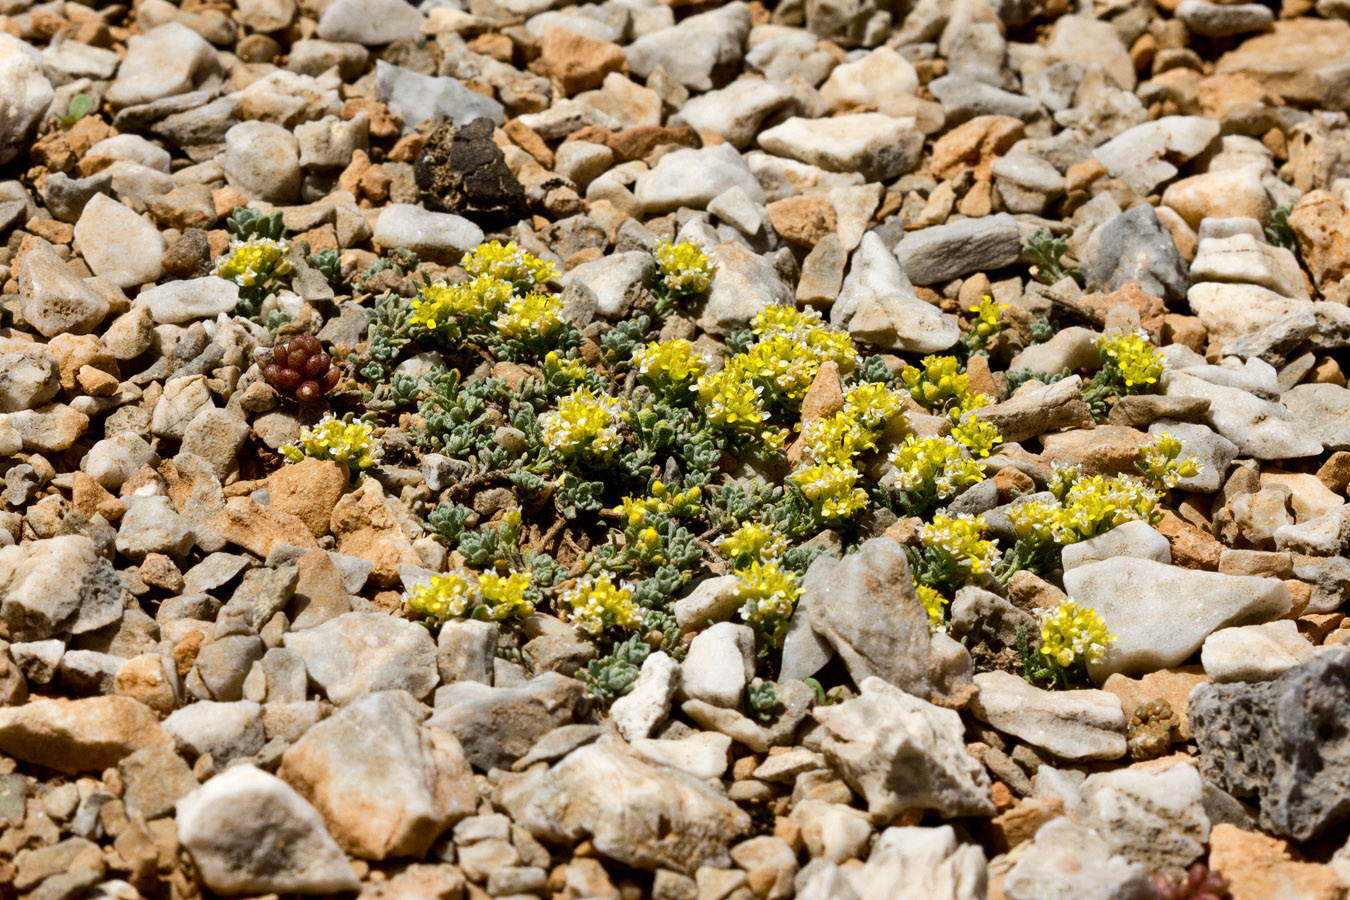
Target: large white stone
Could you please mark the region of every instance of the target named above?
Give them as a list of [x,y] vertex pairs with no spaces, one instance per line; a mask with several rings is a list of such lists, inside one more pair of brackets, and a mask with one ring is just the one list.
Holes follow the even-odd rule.
[[427,259],[446,262],[456,261],[484,240],[483,230],[466,218],[453,214],[430,211],[414,204],[397,203],[386,206],[380,213],[375,223],[374,238],[376,244],[387,249],[406,248]]
[[157,281],[162,273],[162,260],[165,244],[157,228],[127,207],[102,193],[95,195],[86,205],[74,229],[75,243],[94,274],[124,288]]
[[830,312],[831,325],[846,328],[856,339],[888,349],[917,353],[933,353],[948,349],[960,339],[959,327],[937,307],[920,299],[896,258],[876,233],[870,232],[864,235],[853,258],[852,267]]
[[976,674],[973,679],[980,690],[971,703],[971,712],[979,719],[999,730],[1064,759],[1118,759],[1126,754],[1126,719],[1118,696],[1101,690],[1047,691],[1037,688],[1015,675],[1000,670]]
[[0,94],[0,163],[5,163],[17,156],[30,133],[44,115],[54,96],[54,88],[43,73],[43,56],[34,47],[12,35],[5,33],[0,35],[0,85],[4,86]]
[[702,209],[715,198],[732,187],[740,187],[757,204],[765,201],[764,191],[740,154],[729,143],[711,147],[678,150],[662,156],[656,166],[638,177],[633,191],[648,215],[659,215],[683,207]]
[[1300,634],[1294,620],[1281,620],[1263,624],[1223,629],[1215,632],[1206,639],[1201,651],[1201,661],[1206,674],[1217,683],[1266,681],[1276,679],[1287,670],[1311,658],[1317,649]]
[[917,165],[925,138],[912,117],[897,118],[878,113],[859,113],[823,119],[792,118],[759,134],[757,143],[767,151],[836,172],[859,172],[869,181],[884,181],[911,170]]
[[190,92],[202,86],[207,79],[218,73],[220,66],[216,51],[205,39],[183,24],[170,22],[129,38],[127,52],[105,97],[114,109],[146,103],[166,97]]

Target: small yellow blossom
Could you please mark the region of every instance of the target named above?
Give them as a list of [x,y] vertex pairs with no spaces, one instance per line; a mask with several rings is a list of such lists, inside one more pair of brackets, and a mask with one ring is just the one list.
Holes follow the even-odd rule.
[[297,462],[307,457],[332,460],[346,466],[353,471],[369,468],[375,464],[381,454],[374,440],[374,429],[370,424],[361,420],[345,421],[328,414],[315,426],[302,428],[297,443],[282,448],[283,455],[292,462]]
[[759,523],[746,522],[730,534],[718,539],[716,546],[726,559],[733,561],[744,558],[754,561],[769,561],[777,559],[787,548],[786,539],[770,526]]
[[786,634],[788,624],[802,590],[792,574],[781,569],[776,563],[756,561],[737,572],[736,596],[743,602],[740,612],[741,618],[765,638],[771,646],[780,646]]
[[864,382],[855,386],[844,394],[844,413],[864,427],[871,429],[881,429],[893,421],[903,421],[905,417],[903,395],[881,383]]
[[1198,459],[1193,455],[1183,460],[1179,459],[1182,444],[1167,432],[1163,432],[1147,445],[1141,448],[1136,466],[1141,474],[1155,490],[1164,491],[1175,487],[1182,478],[1192,478],[1199,474],[1200,468]]
[[596,637],[616,628],[633,630],[642,624],[641,609],[633,602],[631,590],[614,584],[610,576],[606,575],[598,578],[585,578],[563,594],[563,601],[567,604],[571,621],[586,634]]
[[1002,443],[1002,436],[996,425],[968,418],[953,426],[951,435],[954,440],[966,447],[973,457],[986,458],[996,444]]
[[702,376],[698,380],[696,388],[704,414],[715,427],[731,429],[753,427],[763,423],[767,417],[761,401],[762,388],[754,385],[739,362],[739,356],[729,360],[722,370]]
[[518,340],[535,335],[546,338],[554,334],[563,324],[561,317],[562,301],[560,296],[536,291],[512,297],[491,325],[505,338]]
[[662,284],[670,294],[682,297],[697,295],[707,290],[710,285],[716,266],[709,256],[698,246],[687,240],[675,245],[665,240],[657,246],[655,253]]
[[984,295],[980,303],[969,307],[969,311],[975,314],[972,324],[972,332],[981,346],[990,337],[1002,330],[999,320],[1000,314],[1009,304],[997,304],[990,295]]
[[945,619],[945,610],[951,600],[943,595],[936,589],[926,584],[917,584],[916,589],[917,595],[928,617],[928,627],[930,634],[946,630]]
[[651,342],[634,354],[633,364],[639,374],[650,382],[665,387],[683,387],[703,376],[707,372],[708,362],[702,352],[685,338]]
[[856,455],[866,449],[876,449],[876,435],[872,429],[863,427],[844,410],[831,416],[811,420],[806,423],[802,431],[805,453],[814,463],[830,465],[848,465]]
[[1157,382],[1165,367],[1161,353],[1153,347],[1144,331],[1111,337],[1103,336],[1096,341],[1102,356],[1103,364],[1116,368],[1126,388],[1135,393]]
[[458,336],[458,321],[464,317],[488,317],[494,315],[512,299],[512,286],[506,282],[490,276],[480,276],[469,281],[451,285],[444,282],[439,282],[423,285],[411,302],[412,309],[411,322],[431,332],[450,337]]
[[584,360],[579,357],[564,358],[555,351],[550,350],[544,358],[544,372],[550,378],[559,378],[567,381],[576,382],[585,380],[589,371]]
[[588,387],[580,387],[559,401],[557,408],[540,416],[539,421],[544,442],[551,449],[571,458],[607,459],[619,448],[621,441],[618,431],[620,406],[617,399],[591,391]]
[[554,263],[537,258],[520,248],[513,242],[492,241],[481,244],[462,259],[461,265],[471,277],[488,276],[499,281],[506,282],[525,292],[559,277],[559,273]]
[[982,539],[986,525],[982,518],[966,514],[953,517],[943,514],[936,514],[931,521],[919,528],[919,538],[926,549],[939,551],[946,555],[956,567],[971,575],[985,574],[997,563],[999,555],[995,541]]
[[1097,662],[1104,656],[1108,644],[1116,640],[1116,636],[1108,633],[1105,623],[1095,610],[1078,606],[1073,600],[1065,600],[1053,611],[1042,611],[1041,616],[1041,631],[1042,643],[1040,652],[1065,668],[1073,667],[1078,661]]
[[436,574],[425,584],[419,585],[410,590],[405,599],[409,608],[413,613],[434,619],[441,620],[466,616],[471,612],[476,602],[475,589],[463,575],[458,573]]
[[923,438],[911,434],[891,452],[890,461],[897,471],[896,485],[903,491],[922,497],[930,496],[941,500],[954,496],[960,489],[984,480],[985,475],[981,466],[967,456],[963,446],[950,438],[938,437]]
[[253,235],[245,241],[231,240],[228,252],[217,261],[215,275],[234,282],[241,287],[251,287],[274,275],[284,275],[291,272],[291,265],[287,258],[288,248],[284,241]]
[[525,596],[530,586],[531,577],[529,572],[515,572],[505,576],[489,573],[481,574],[478,579],[478,590],[488,617],[493,620],[502,621],[513,619],[523,619],[533,614],[535,606]]
[[868,499],[862,488],[855,486],[861,474],[853,466],[846,464],[818,464],[799,469],[788,476],[814,506],[821,519],[832,522],[846,520],[867,507]]

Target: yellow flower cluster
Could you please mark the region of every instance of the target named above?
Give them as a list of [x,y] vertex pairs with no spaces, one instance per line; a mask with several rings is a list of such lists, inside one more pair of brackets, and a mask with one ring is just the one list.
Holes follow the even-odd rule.
[[1129,521],[1155,522],[1161,517],[1159,492],[1134,480],[1100,476],[1082,477],[1078,468],[1055,468],[1049,486],[1060,502],[1033,501],[1016,505],[1010,510],[1010,517],[1019,538],[1033,545],[1042,545],[1052,542],[1062,545],[1074,543],[1099,535]]
[[621,517],[625,527],[634,528],[642,526],[646,521],[649,514],[655,513],[673,517],[680,517],[697,514],[702,494],[700,486],[693,486],[682,492],[671,493],[663,482],[658,480],[653,482],[651,489],[652,496],[648,497],[625,496],[621,501]]
[[725,558],[734,561],[744,557],[754,561],[766,561],[778,559],[787,548],[786,539],[770,526],[747,521],[730,534],[718,539],[716,545]]
[[346,466],[353,471],[369,468],[374,465],[381,455],[374,439],[374,427],[361,420],[345,421],[328,414],[315,426],[302,428],[297,443],[282,448],[283,455],[292,462],[298,462],[307,457],[331,460]]
[[766,421],[767,414],[763,407],[761,397],[764,389],[751,381],[739,356],[729,359],[720,371],[702,376],[697,381],[696,388],[704,414],[715,427],[725,429],[752,428]]
[[534,613],[534,604],[526,597],[531,578],[529,572],[516,572],[505,576],[489,573],[480,574],[475,578],[467,573],[447,573],[433,576],[429,582],[415,587],[406,594],[405,601],[412,612],[434,619],[443,620],[474,615],[479,608],[487,618],[498,621],[526,618]]
[[288,247],[284,241],[254,235],[242,242],[237,240],[231,241],[228,252],[217,261],[215,275],[234,282],[241,287],[251,287],[273,275],[284,275],[291,272],[291,266],[287,257]]
[[494,315],[513,299],[512,285],[489,275],[483,275],[468,281],[452,285],[441,281],[423,285],[411,302],[412,310],[410,321],[428,331],[450,337],[458,336],[458,320],[463,317],[488,317]]
[[780,646],[786,634],[787,626],[802,590],[792,574],[783,570],[775,563],[754,562],[736,573],[739,580],[735,590],[737,598],[744,602],[739,613],[745,622],[764,636],[772,646]]
[[883,384],[871,382],[862,382],[849,390],[844,397],[844,414],[864,428],[871,429],[882,429],[890,423],[904,420],[904,404],[902,395]]
[[821,519],[830,522],[846,520],[867,507],[868,499],[865,491],[856,485],[861,474],[850,463],[836,464],[818,464],[800,468],[787,476],[813,505]]
[[1042,612],[1041,627],[1042,644],[1040,652],[1065,668],[1071,667],[1079,661],[1098,662],[1105,653],[1108,644],[1116,640],[1116,636],[1108,633],[1105,623],[1095,610],[1078,606],[1073,600],[1064,600],[1054,612],[1046,611]]
[[526,294],[513,296],[491,325],[504,337],[517,340],[536,335],[547,338],[553,335],[563,324],[561,317],[562,301],[561,296],[534,291]]
[[708,361],[693,343],[683,338],[650,342],[633,355],[633,364],[639,374],[653,384],[666,388],[684,387],[704,375],[708,368]]
[[[761,342],[781,336],[803,346],[817,362],[834,361],[839,367],[841,374],[848,374],[856,367],[857,359],[851,337],[845,332],[834,330],[827,327],[818,311],[812,308],[799,309],[789,306],[769,306],[751,321],[751,329]],[[807,385],[815,378],[813,371]]]
[[969,388],[969,374],[960,370],[959,360],[952,356],[938,356],[930,355],[921,360],[921,368],[908,365],[901,371],[901,377],[916,402],[930,410],[950,414],[955,421],[964,413],[988,404],[991,400],[984,394],[971,392]]
[[992,336],[1002,330],[999,320],[1000,312],[1009,305],[996,303],[990,295],[984,295],[980,303],[969,307],[969,311],[975,314],[972,324],[971,334],[975,337],[977,346],[981,346]]
[[671,295],[686,297],[702,293],[709,288],[716,266],[710,257],[698,246],[686,240],[676,244],[664,240],[657,247],[655,253],[662,284]]
[[1137,467],[1141,475],[1159,492],[1175,487],[1182,478],[1192,478],[1198,475],[1200,470],[1198,459],[1193,455],[1183,460],[1179,459],[1182,443],[1164,431],[1150,443],[1141,448]]
[[631,590],[614,584],[610,576],[606,575],[598,578],[586,578],[563,594],[563,600],[570,609],[570,619],[580,629],[593,637],[597,637],[614,628],[633,629],[642,624],[641,609],[633,602]]
[[951,435],[954,440],[966,447],[973,457],[986,458],[996,444],[1002,443],[1002,436],[996,425],[968,418],[952,427]]
[[926,584],[916,584],[916,593],[928,617],[928,628],[930,633],[946,630],[945,610],[951,600],[943,595],[936,589]]
[[618,400],[582,386],[560,400],[556,409],[540,416],[539,421],[544,442],[551,449],[569,458],[606,459],[618,449],[621,441],[618,429],[620,422],[620,404]]
[[944,499],[954,496],[959,489],[983,481],[985,476],[982,466],[967,455],[962,444],[950,438],[942,437],[921,437],[911,434],[891,452],[890,461],[897,470],[896,486],[908,493]]
[[1102,356],[1103,364],[1115,368],[1127,389],[1142,390],[1145,386],[1155,384],[1165,368],[1161,353],[1153,346],[1144,332],[1140,331],[1111,337],[1103,336],[1097,340],[1097,346]]
[[486,276],[526,291],[560,277],[556,267],[552,262],[542,260],[517,247],[514,242],[493,241],[481,244],[462,259],[461,266],[472,277]]
[[995,541],[982,539],[986,525],[982,518],[966,514],[953,517],[943,514],[937,514],[927,523],[919,528],[919,538],[925,548],[942,552],[960,569],[969,575],[978,575],[989,571],[998,562],[999,554]]
[[559,378],[572,382],[584,381],[590,371],[584,360],[579,357],[564,358],[555,351],[549,351],[544,357],[544,372],[549,379]]

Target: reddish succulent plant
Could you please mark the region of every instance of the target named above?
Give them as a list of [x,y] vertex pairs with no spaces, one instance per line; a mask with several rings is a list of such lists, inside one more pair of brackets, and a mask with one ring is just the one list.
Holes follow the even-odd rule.
[[264,378],[281,393],[293,397],[303,403],[311,403],[330,391],[337,385],[340,375],[339,370],[332,365],[331,357],[323,349],[318,339],[308,335],[300,335],[287,342],[276,345],[273,349],[273,362],[264,369]]
[[1154,887],[1160,900],[1226,900],[1230,897],[1227,880],[1210,871],[1204,862],[1195,862],[1188,868],[1186,877],[1178,883],[1173,883],[1163,874],[1154,874],[1152,878]]

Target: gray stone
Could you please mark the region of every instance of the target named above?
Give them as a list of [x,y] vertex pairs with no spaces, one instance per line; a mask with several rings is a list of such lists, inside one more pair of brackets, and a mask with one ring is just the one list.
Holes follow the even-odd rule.
[[65,535],[0,548],[0,614],[12,638],[23,640],[41,640],[61,632],[81,634],[115,623],[122,615],[122,582],[110,563],[99,554],[93,540],[83,535]]
[[1281,395],[1281,403],[1298,419],[1299,423],[1320,441],[1327,450],[1350,450],[1350,390],[1335,384],[1323,383],[1306,383],[1297,385]]
[[577,266],[566,275],[564,280],[568,287],[588,291],[595,299],[595,311],[610,319],[627,318],[634,302],[640,298],[645,288],[647,275],[654,262],[652,255],[642,251],[630,251],[625,253],[614,253],[603,258]]
[[1061,552],[1062,567],[1066,572],[1079,566],[1117,557],[1127,557],[1151,560],[1170,565],[1172,559],[1169,541],[1145,522],[1131,520],[1105,533],[1086,540],[1066,545]]
[[932,809],[942,816],[993,815],[989,778],[983,767],[966,752],[960,715],[955,710],[939,708],[873,676],[862,680],[859,697],[834,706],[817,706],[812,713],[827,732],[821,748],[833,769],[867,801],[869,814],[875,822],[888,822],[907,809]]
[[110,308],[109,301],[75,273],[48,245],[40,245],[26,253],[18,269],[19,291],[23,318],[44,337],[50,338],[63,333],[85,334],[92,330],[104,320]]
[[127,509],[120,522],[116,543],[118,552],[134,560],[142,560],[148,553],[160,553],[175,557],[182,557],[192,548],[195,536],[190,524],[178,514],[168,497],[160,496],[128,497]]
[[188,93],[204,86],[220,69],[216,52],[207,41],[191,29],[175,21],[152,28],[143,34],[132,36],[127,43],[127,52],[119,67],[117,76],[108,90],[105,98],[116,109],[143,104],[175,95]]
[[1082,377],[1074,375],[1051,384],[1031,383],[1023,385],[1014,395],[1004,402],[980,408],[969,414],[973,420],[995,424],[1005,442],[1018,442],[1052,431],[1075,427],[1091,427],[1093,423],[1091,412],[1082,398]]
[[1202,782],[1198,771],[1190,764],[1180,763],[1161,771],[1119,770],[1094,774],[1086,779],[1081,788],[1080,822],[1098,832],[1116,853],[1143,865],[1151,872],[1161,872],[1174,881],[1182,876],[1189,865],[1203,854],[1209,837],[1210,822],[1204,808]]
[[702,210],[715,198],[734,187],[740,187],[753,202],[762,203],[765,199],[764,190],[739,153],[732,146],[723,144],[699,149],[680,149],[664,155],[656,166],[638,176],[633,193],[648,215],[659,215],[683,207]]
[[1016,220],[1005,212],[921,229],[907,233],[895,248],[895,254],[910,281],[915,284],[926,285],[945,281],[973,272],[997,269],[1014,264],[1020,255],[1022,241]]
[[261,708],[258,703],[244,700],[229,702],[202,700],[188,705],[173,712],[163,721],[163,729],[173,740],[178,752],[193,759],[208,753],[217,766],[224,766],[234,759],[253,756],[263,749],[265,738]]
[[350,42],[373,46],[386,44],[419,37],[426,18],[414,7],[403,0],[336,0],[325,7],[317,26],[317,37],[325,41]]
[[496,657],[499,632],[499,626],[495,623],[472,620],[450,620],[443,625],[437,638],[437,665],[441,683],[447,685],[462,681],[471,681],[491,685],[493,661]]
[[1260,397],[1246,390],[1214,383],[1199,376],[1199,369],[1186,371],[1165,371],[1159,383],[1167,396],[1196,397],[1208,399],[1211,404],[1205,418],[1210,427],[1234,444],[1242,455],[1264,460],[1296,458],[1316,455],[1322,452],[1322,441],[1309,431],[1301,419],[1283,405]]
[[31,409],[41,406],[53,398],[60,389],[59,368],[56,358],[43,345],[5,342],[4,349],[0,351],[0,412],[8,413]]
[[445,686],[436,692],[436,711],[426,725],[446,731],[458,738],[468,759],[480,769],[509,768],[514,761],[525,754],[540,737],[557,727],[569,724],[586,708],[585,691],[580,682],[549,671],[515,687],[493,687],[476,682],[464,681]]
[[914,119],[893,117],[877,113],[858,113],[822,119],[793,117],[781,124],[760,132],[758,138],[759,145],[769,152],[835,172],[858,172],[869,181],[885,181],[911,170],[917,165],[923,147],[923,133],[916,128]]
[[1130,281],[1136,281],[1146,293],[1176,301],[1185,297],[1189,286],[1187,268],[1171,236],[1162,226],[1153,208],[1147,204],[1142,204],[1112,218],[1094,231],[1086,246],[1084,263],[1101,291],[1115,291]]
[[161,277],[164,242],[157,228],[119,202],[103,194],[97,194],[85,205],[74,230],[76,246],[95,274],[123,288],[154,282]]
[[1261,828],[1304,842],[1350,816],[1350,770],[1344,748],[1346,737],[1343,712],[1350,695],[1350,650],[1335,647],[1288,671],[1274,681],[1255,684],[1201,685],[1194,690],[1187,711],[1201,754],[1201,775],[1238,798],[1257,797],[1261,803]]
[[1006,115],[1025,120],[1030,120],[1041,114],[1041,106],[1036,100],[963,75],[944,75],[931,81],[927,86],[935,99],[941,102],[947,126],[955,126],[981,115]]
[[973,679],[980,690],[971,703],[971,712],[979,719],[1004,732],[1063,759],[1118,759],[1126,754],[1126,718],[1117,695],[1097,690],[1048,691],[1034,687],[1018,676],[1001,670],[977,674]]
[[830,312],[831,324],[848,330],[855,338],[885,349],[917,353],[933,353],[948,349],[960,339],[960,331],[955,322],[947,318],[939,308],[922,300],[918,297],[900,265],[876,232],[868,232],[863,238],[853,258],[851,269]]
[[456,78],[447,76],[434,78],[378,59],[376,66],[376,87],[381,101],[387,104],[390,110],[403,117],[405,126],[410,129],[426,121],[468,123],[480,118],[487,118],[499,126],[504,120],[504,109],[496,100],[473,91]]
[[198,784],[188,766],[179,755],[167,747],[149,747],[135,752],[121,760],[117,767],[124,786],[123,799],[129,815],[141,814],[149,821],[171,814],[177,802],[197,788]]
[[751,14],[747,3],[736,1],[711,11],[691,16],[672,26],[642,36],[624,49],[630,71],[646,79],[657,69],[662,69],[668,76],[691,90],[708,91],[714,86],[713,78],[720,70],[739,62],[744,52],[744,43],[751,26]]
[[133,305],[147,308],[156,324],[179,324],[200,318],[214,318],[221,313],[232,313],[239,300],[239,287],[231,281],[216,277],[197,278],[173,281],[147,289],[138,295]]
[[795,294],[782,280],[771,262],[737,244],[721,244],[713,248],[711,255],[717,266],[697,323],[703,329],[715,335],[730,334],[748,325],[755,316],[770,306],[793,306]]
[[1191,32],[1208,37],[1221,38],[1264,29],[1274,21],[1274,13],[1267,7],[1257,3],[1237,4],[1222,4],[1201,0],[1185,0],[1176,8],[1176,16],[1184,22]]
[[178,803],[178,839],[191,856],[204,883],[213,891],[227,894],[296,893],[329,894],[358,890],[361,884],[341,850],[325,829],[321,815],[280,779],[251,765],[238,765],[218,775]]
[[426,629],[407,620],[376,613],[353,612],[340,615],[310,629],[285,634],[284,644],[303,658],[311,680],[321,688],[332,702],[342,705],[367,692],[385,690],[407,690],[419,699],[426,697],[437,683],[436,646]]
[[1041,827],[1031,845],[1008,873],[1004,881],[1004,890],[1009,900],[1154,900],[1157,895],[1146,868],[1115,853],[1109,843],[1097,832],[1066,817],[1060,817]]
[[1174,177],[1179,171],[1176,164],[1190,159],[1202,153],[1219,134],[1219,121],[1198,116],[1165,116],[1133,127],[1096,148],[1094,154],[1106,167],[1112,177],[1122,179],[1138,194],[1145,197],[1160,184]]
[[268,122],[248,121],[232,126],[225,136],[224,172],[227,183],[250,198],[280,204],[292,204],[299,199],[302,174],[299,161],[299,146],[293,134],[285,128]]

